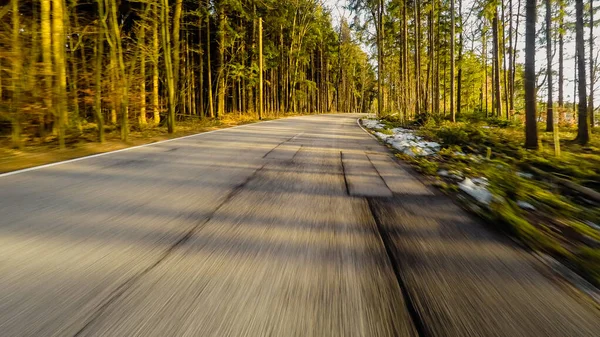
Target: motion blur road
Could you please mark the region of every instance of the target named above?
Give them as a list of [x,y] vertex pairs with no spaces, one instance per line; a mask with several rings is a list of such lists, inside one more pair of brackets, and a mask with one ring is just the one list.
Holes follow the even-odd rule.
[[590,302],[552,276],[536,259],[455,206],[451,201],[426,187],[391,159],[389,152],[356,125],[357,115],[325,115],[285,119],[228,129],[0,177],[0,336],[219,336],[600,336],[600,314]]

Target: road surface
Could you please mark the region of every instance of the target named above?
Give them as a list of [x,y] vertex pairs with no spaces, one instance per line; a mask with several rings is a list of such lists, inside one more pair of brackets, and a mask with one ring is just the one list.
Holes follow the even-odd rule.
[[528,254],[461,211],[446,198],[428,189],[391,160],[387,150],[356,126],[356,115],[329,115],[284,119],[218,131],[0,177],[0,336],[18,336],[428,336],[600,336],[600,314],[589,301],[556,280]]

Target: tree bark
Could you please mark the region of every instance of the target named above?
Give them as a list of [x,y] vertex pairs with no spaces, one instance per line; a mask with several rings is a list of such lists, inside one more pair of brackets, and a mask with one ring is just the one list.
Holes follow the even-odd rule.
[[217,109],[217,119],[224,115],[225,111],[225,97],[226,93],[225,80],[225,26],[226,22],[225,9],[225,5],[222,3],[218,5],[219,21],[219,27],[218,32],[219,40],[218,49],[219,53],[218,66],[218,70]]
[[546,132],[553,132],[554,130],[553,96],[553,84],[552,61],[552,30],[551,32],[552,24],[552,14],[551,10],[552,2],[551,0],[545,0],[546,16],[545,14],[546,32],[546,43],[547,69],[547,86],[548,90],[547,97],[547,105],[546,128]]
[[153,7],[153,23],[152,27],[153,33],[153,43],[152,41],[153,58],[152,91],[153,124],[157,127],[160,123],[160,104],[159,81],[159,68],[160,64],[159,59],[160,58],[159,51],[159,4],[154,2]]
[[144,127],[147,125],[146,110],[146,64],[145,41],[145,34],[146,28],[143,22],[141,26],[140,26],[138,42],[140,46],[140,53],[141,51],[140,60],[140,108],[138,122],[140,127]]
[[590,0],[589,3],[590,22],[589,27],[589,61],[588,59],[589,64],[590,82],[589,87],[590,93],[589,91],[588,114],[590,127],[589,131],[592,132],[595,124],[594,117],[594,86],[595,82],[594,55],[594,35],[593,31],[594,25],[594,6],[593,0]]
[[65,104],[67,100],[66,95],[66,89],[67,85],[66,78],[65,45],[64,8],[64,0],[52,0],[52,14],[53,52],[56,78],[55,87],[56,110],[56,114],[58,122],[57,131],[58,129],[59,147],[65,149],[65,136],[68,119],[67,110]]
[[41,123],[42,135],[45,134],[46,124],[49,119],[53,117],[53,76],[52,45],[51,18],[50,14],[51,8],[51,0],[41,0],[41,31],[42,47],[43,77],[43,90],[44,88],[43,100],[44,106],[46,110],[44,114],[46,116],[41,118],[44,123]]
[[175,8],[173,13],[172,38],[173,54],[172,58],[173,68],[173,85],[176,91],[175,96],[175,107],[176,111],[180,103],[185,101],[178,98],[182,92],[180,86],[180,78],[181,56],[181,43],[180,30],[182,10],[182,0],[175,0]]
[[171,58],[172,54],[169,27],[169,7],[168,0],[161,0],[162,7],[160,20],[161,24],[161,36],[165,66],[167,76],[166,80],[167,86],[168,108],[167,123],[168,133],[174,133],[175,127],[175,107],[176,101],[175,94],[174,71]]
[[536,96],[536,81],[535,54],[537,7],[537,0],[526,0],[526,32],[525,36],[526,40],[525,49],[525,112],[526,114],[525,147],[529,149],[538,149],[538,142],[536,116],[536,107],[537,103]]
[[12,0],[11,8],[12,10],[12,25],[11,48],[13,59],[12,85],[11,110],[11,118],[12,140],[13,146],[17,148],[22,148],[23,146],[21,138],[21,107],[22,71],[23,66],[22,62],[23,58],[19,33],[21,28],[20,19],[19,0]]
[[99,20],[103,21],[98,26],[98,32],[96,35],[95,62],[95,98],[94,109],[98,135],[98,142],[102,143],[105,141],[104,130],[104,117],[102,111],[102,83],[103,69],[102,65],[104,49],[104,38],[106,33],[105,29],[106,25],[106,19],[104,7],[104,0],[97,0]]
[[559,8],[559,45],[558,49],[559,55],[558,85],[558,105],[561,111],[560,112],[561,114],[564,107],[564,39],[565,29],[564,22],[565,0],[559,0],[560,7]]
[[587,99],[586,69],[585,58],[585,52],[583,8],[583,0],[576,0],[576,40],[577,58],[578,88],[579,101],[578,114],[578,131],[576,139],[579,144],[586,145],[589,141],[590,136],[589,133]]
[[455,103],[454,99],[455,95],[455,33],[455,8],[454,0],[450,0],[450,15],[451,19],[450,36],[450,110],[451,118],[452,122],[456,122],[456,118]]
[[492,22],[493,38],[494,47],[493,48],[494,57],[493,55],[494,69],[494,97],[495,111],[497,116],[501,116],[502,112],[501,85],[500,87],[500,46],[499,25],[498,10],[496,6]]

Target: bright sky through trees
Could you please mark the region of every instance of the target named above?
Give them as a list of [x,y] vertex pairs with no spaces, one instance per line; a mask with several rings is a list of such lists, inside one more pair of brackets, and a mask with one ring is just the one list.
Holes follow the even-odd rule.
[[[574,82],[574,64],[575,40],[573,31],[568,31],[565,43],[565,98],[567,102],[573,102]],[[345,16],[350,21],[353,14],[346,8],[348,4],[348,0],[324,0],[324,4],[331,9],[332,16],[336,25],[339,24],[340,17]],[[473,0],[463,0],[463,8],[467,9],[462,17],[470,19],[465,24],[465,32],[467,35],[478,29],[475,23],[478,13],[473,12],[469,13],[468,10],[475,8]],[[536,66],[538,73],[542,74],[542,70],[546,68],[546,61],[545,50],[542,40],[538,41],[536,60]],[[524,64],[524,37],[521,33],[518,40],[517,55],[517,63]],[[537,28],[540,39],[544,36],[544,30],[543,9],[541,6],[538,10]],[[541,85],[538,95],[541,100],[545,99],[547,86]],[[557,76],[558,53],[555,53],[553,65],[555,76]],[[594,43],[596,44],[600,35],[600,29],[596,29],[594,35]],[[477,50],[481,48],[481,42],[476,38],[473,44]],[[524,32],[525,21],[521,18],[519,28],[520,32]],[[600,92],[596,85],[595,96],[595,101],[600,100]],[[544,80],[544,75],[538,76],[538,87]],[[599,54],[600,48],[596,48],[596,58]],[[543,1],[538,1],[538,7],[543,5]],[[465,45],[471,45],[471,41],[466,40]],[[586,46],[586,60],[588,57],[588,46]],[[489,56],[491,59],[491,50],[488,50]],[[522,9],[520,14],[524,15],[524,9]],[[568,11],[574,11],[574,8],[569,8]],[[586,40],[587,38],[587,28],[586,30]],[[458,6],[458,0],[455,5]],[[472,23],[472,27],[468,26]]]

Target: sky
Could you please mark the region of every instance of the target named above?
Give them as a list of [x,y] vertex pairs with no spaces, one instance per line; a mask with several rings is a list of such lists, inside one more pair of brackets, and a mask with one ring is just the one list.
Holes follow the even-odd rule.
[[[567,42],[565,45],[565,67],[564,71],[566,80],[565,83],[565,98],[568,102],[573,100],[574,86],[573,80],[574,74],[574,54],[575,46],[573,42]],[[334,25],[338,25],[341,17],[351,18],[351,13],[343,8],[347,5],[347,0],[323,0],[325,6],[331,9]],[[524,48],[525,46],[523,33],[525,28],[524,21],[524,17],[520,21],[519,33],[520,35],[517,46],[517,63],[524,63]],[[546,68],[546,50],[543,46],[539,45],[537,49],[536,58],[536,68],[539,70]],[[537,25],[539,31],[538,36],[543,37],[545,33],[541,26],[544,24],[543,16],[545,12],[544,8],[540,6],[538,9],[538,21]],[[600,44],[598,43],[600,35],[600,26],[595,31],[594,37],[596,42],[596,52],[600,50]],[[553,64],[553,71],[558,72],[558,53],[555,53]],[[463,8],[471,8],[473,0],[463,0]],[[600,91],[596,85],[595,96],[595,101],[600,103]],[[586,59],[589,53],[587,42],[589,34],[587,27],[585,32],[586,40]],[[540,90],[539,94],[544,100],[546,97],[546,91],[544,85]],[[558,84],[557,75],[554,78],[555,87]],[[569,20],[573,20],[574,15],[568,14]],[[574,37],[570,36],[566,38],[574,41]],[[524,12],[524,7],[521,11],[522,16]],[[542,81],[544,76],[541,76],[539,80]],[[557,96],[553,99],[557,102]],[[362,47],[367,50],[368,48]]]

